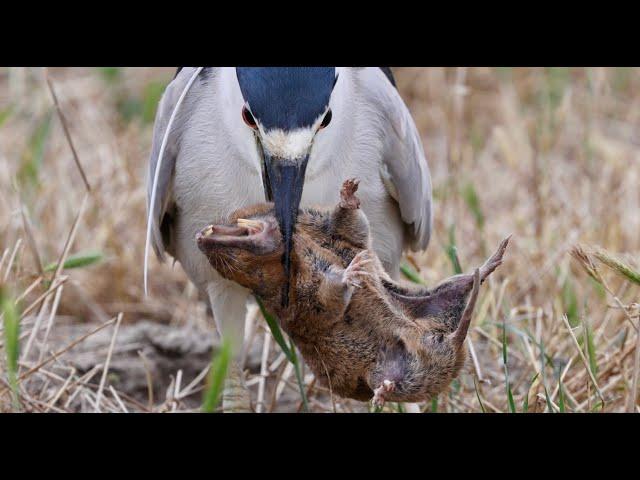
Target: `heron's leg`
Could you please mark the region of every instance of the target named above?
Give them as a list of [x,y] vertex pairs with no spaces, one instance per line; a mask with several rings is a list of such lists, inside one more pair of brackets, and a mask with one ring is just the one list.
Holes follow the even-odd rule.
[[252,412],[250,393],[245,383],[240,365],[244,336],[245,319],[247,307],[248,291],[235,283],[221,278],[207,285],[207,291],[218,331],[223,338],[231,342],[232,358],[224,385],[222,404],[224,412],[233,413]]

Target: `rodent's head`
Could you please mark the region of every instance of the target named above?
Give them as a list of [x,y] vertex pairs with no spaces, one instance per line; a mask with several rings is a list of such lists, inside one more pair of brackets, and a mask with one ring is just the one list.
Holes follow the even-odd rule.
[[286,279],[281,259],[283,254],[282,238],[274,212],[272,204],[263,204],[238,210],[232,214],[227,225],[210,225],[196,235],[196,241],[199,248],[207,257],[210,263],[223,277],[236,282],[261,296],[276,295]]
[[457,375],[464,363],[466,354],[464,342],[468,332],[474,307],[477,301],[480,284],[502,264],[503,257],[511,237],[509,236],[502,241],[496,251],[480,268],[476,269],[473,275],[457,275],[447,280],[431,291],[429,295],[408,305],[413,315],[420,319],[424,328],[421,340],[422,348],[417,349],[422,353],[425,371],[430,372],[434,390],[445,388]]
[[[426,327],[421,339],[422,347],[420,351],[425,370],[431,376],[429,388],[435,394],[444,389],[459,373],[464,364],[466,357],[466,350],[464,344],[471,322],[473,311],[475,307],[481,282],[480,269],[476,269],[471,279],[468,276],[460,276],[454,277],[445,283],[446,287],[438,294],[433,295],[432,304],[433,312],[439,311],[438,315],[426,319]],[[471,292],[467,299],[468,289],[469,279],[471,283]]]
[[426,332],[421,339],[423,348],[419,350],[419,354],[424,374],[428,376],[427,381],[424,385],[428,390],[430,396],[436,395],[445,389],[458,375],[465,363],[466,357],[466,349],[464,345],[464,338],[466,334],[459,336],[455,332],[451,333],[444,329],[436,328]]
[[387,366],[374,372],[373,383],[378,386],[385,380],[396,382],[404,398],[417,398],[432,397],[443,391],[459,373],[465,362],[466,354],[464,342],[468,332],[480,285],[480,269],[472,275],[462,275],[451,278],[439,287],[433,290],[431,294],[418,299],[421,315],[415,320],[420,326],[418,333],[414,330],[383,351],[384,361],[380,363]]
[[295,240],[291,254],[291,278],[288,280],[283,262],[284,246],[283,239],[272,203],[264,203],[240,209],[231,214],[226,223],[210,225],[196,234],[196,241],[199,248],[207,257],[211,265],[225,278],[233,281],[251,290],[267,303],[274,299],[281,299],[285,288],[290,287],[288,294],[294,295],[301,275],[310,274],[318,269],[322,262],[317,260],[320,251],[335,255],[335,260],[348,263],[358,250],[352,244],[354,235],[368,238],[368,223],[364,222],[360,228],[365,230],[352,233],[358,227],[350,225],[341,231],[340,240],[335,240],[330,233],[333,227],[330,213],[311,208],[300,210],[296,227]]

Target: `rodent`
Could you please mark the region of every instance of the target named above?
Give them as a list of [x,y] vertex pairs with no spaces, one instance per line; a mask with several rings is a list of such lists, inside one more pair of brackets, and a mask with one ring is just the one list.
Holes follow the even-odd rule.
[[282,239],[271,203],[261,204],[235,211],[226,225],[211,225],[196,235],[198,246],[221,275],[246,287],[260,297],[266,309],[277,316],[283,329],[292,339],[316,377],[338,395],[364,401],[372,399],[377,406],[387,401],[414,402],[428,400],[445,389],[458,374],[465,361],[466,353],[464,343],[481,283],[501,264],[509,239],[503,240],[494,255],[472,274],[455,275],[433,289],[404,287],[390,278],[373,252],[367,218],[359,207],[357,180],[346,180],[342,186],[340,203],[334,208],[306,208],[300,210],[294,238],[288,306],[283,308],[281,300],[286,278],[281,260],[283,252]]

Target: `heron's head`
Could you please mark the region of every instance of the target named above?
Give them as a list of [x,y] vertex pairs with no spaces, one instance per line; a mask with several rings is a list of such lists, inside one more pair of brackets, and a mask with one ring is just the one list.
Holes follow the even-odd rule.
[[[267,200],[274,202],[276,218],[283,236],[284,249],[282,259],[286,275],[289,276],[293,235],[304,184],[306,168],[315,138],[331,123],[332,114],[329,103],[337,79],[335,67],[237,67],[236,72],[244,103],[241,114],[247,127],[254,131],[258,149],[262,157],[263,183]],[[289,299],[284,296],[283,304],[287,304]]]

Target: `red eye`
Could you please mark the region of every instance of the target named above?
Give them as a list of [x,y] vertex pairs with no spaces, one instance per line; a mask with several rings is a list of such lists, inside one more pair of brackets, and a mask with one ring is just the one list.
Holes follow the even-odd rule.
[[257,124],[255,119],[252,114],[246,106],[242,108],[242,117],[245,123],[252,128],[255,129],[257,128]]
[[322,129],[326,127],[331,122],[332,116],[332,111],[329,109],[326,114],[324,118],[321,123],[319,128]]

